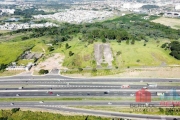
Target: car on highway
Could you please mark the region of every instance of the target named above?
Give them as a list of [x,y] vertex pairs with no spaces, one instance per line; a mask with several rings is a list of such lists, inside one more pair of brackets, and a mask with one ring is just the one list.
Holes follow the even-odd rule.
[[19,89],[23,89],[22,85],[21,87],[17,88]]
[[108,101],[108,105],[111,105],[113,103],[109,102]]
[[128,85],[122,85],[121,88],[130,88],[130,86]]
[[20,94],[16,94],[16,96],[20,96]]
[[104,91],[104,94],[108,94],[107,90],[105,93]]
[[52,88],[49,89],[52,90]]
[[90,95],[90,93],[87,93],[87,95]]
[[39,103],[44,103],[44,101],[40,101]]
[[11,105],[14,105],[14,103],[11,103]]
[[58,93],[56,96],[60,96]]
[[147,89],[147,87],[143,87],[143,89]]
[[134,94],[130,94],[130,96],[134,96]]
[[53,92],[49,92],[49,94],[53,94]]

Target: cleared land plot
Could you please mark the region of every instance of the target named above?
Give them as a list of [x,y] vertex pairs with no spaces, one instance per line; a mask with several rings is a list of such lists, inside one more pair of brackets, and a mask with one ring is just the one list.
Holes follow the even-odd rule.
[[103,60],[103,45],[101,44],[95,44],[94,47],[94,54],[97,65],[101,65],[101,64]]
[[65,56],[57,53],[55,54],[53,54],[46,59],[44,60],[46,61],[41,61],[38,65],[34,67],[34,71],[35,70],[39,71],[41,69],[45,69],[49,70],[54,69],[65,69],[65,67],[62,67],[62,63]]
[[168,18],[163,17],[156,19],[151,22],[159,23],[164,25],[169,26],[172,28],[176,29],[180,29],[180,19],[172,18]]
[[106,63],[108,63],[109,66],[112,66],[113,57],[111,49],[110,44],[103,44],[103,49],[104,47],[103,51],[104,50],[103,52]]

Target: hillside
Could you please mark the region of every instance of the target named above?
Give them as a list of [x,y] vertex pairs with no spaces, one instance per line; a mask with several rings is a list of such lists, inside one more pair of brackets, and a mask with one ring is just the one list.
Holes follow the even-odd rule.
[[[161,67],[172,65],[180,65],[180,61],[169,55],[171,52],[171,48],[167,48],[165,49],[160,46],[165,43],[169,43],[173,41],[179,41],[180,35],[180,30],[176,30],[160,24],[151,22],[151,20],[157,19],[157,16],[151,16],[148,21],[144,18],[148,16],[143,14],[141,15],[131,14],[120,17],[114,19],[101,22],[80,24],[71,24],[65,23],[58,27],[40,28],[36,28],[25,30],[19,30],[11,32],[8,32],[1,34],[0,39],[1,43],[0,45],[2,49],[0,51],[0,64],[8,65],[12,62],[16,61],[19,65],[23,64],[24,65],[34,61],[37,64],[44,62],[46,62],[46,59],[59,59],[54,57],[55,53],[60,54],[56,56],[62,56],[64,60],[56,60],[64,66],[56,69],[62,69],[67,68],[72,71],[68,72],[79,72],[93,70],[93,73],[97,71],[96,69],[105,69],[105,72],[111,74],[111,72],[116,73],[120,73],[122,69],[126,68],[139,67],[148,67],[152,66]],[[27,60],[21,59],[22,54],[29,50],[32,52],[44,54],[40,59]],[[108,69],[115,70],[113,71],[106,70]]]

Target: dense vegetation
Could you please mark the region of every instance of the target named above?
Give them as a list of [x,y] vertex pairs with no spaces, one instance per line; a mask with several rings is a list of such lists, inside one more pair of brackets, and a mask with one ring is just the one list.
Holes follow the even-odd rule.
[[32,18],[32,15],[36,15],[40,14],[45,15],[46,13],[42,10],[38,10],[35,8],[31,8],[27,9],[23,9],[25,10],[17,9],[15,10],[14,15],[19,15],[24,17],[25,18]]
[[0,110],[0,120],[110,120],[110,118],[105,118],[90,116],[64,116],[60,114],[56,114],[45,112],[38,112],[24,111],[20,111],[20,109],[19,108],[15,108],[11,110]]
[[166,51],[167,49],[171,50],[170,55],[179,60],[180,60],[180,42],[178,41],[173,41],[170,43],[164,43],[161,47],[165,49]]
[[62,36],[55,42],[61,42],[66,41],[69,37],[69,35],[73,35],[78,33],[82,33],[83,35],[82,40],[88,41],[92,43],[95,39],[100,39],[104,40],[104,42],[107,40],[116,40],[120,42],[124,40],[129,40],[133,41],[138,40],[145,40],[147,43],[150,38],[157,40],[159,38],[166,38],[171,39],[178,40],[180,36],[180,30],[176,30],[169,28],[171,27],[166,26],[156,23],[151,22],[148,20],[143,19],[147,15],[138,15],[130,14],[113,20],[102,22],[104,23],[95,23],[89,24],[91,23],[77,25],[75,24],[70,24],[66,23],[61,25],[60,27],[44,28],[37,28],[25,30],[18,30],[13,32],[13,33],[17,33],[21,32],[25,33],[31,31],[32,33],[31,35],[27,36],[27,38],[25,39],[39,37],[47,35],[55,35]]

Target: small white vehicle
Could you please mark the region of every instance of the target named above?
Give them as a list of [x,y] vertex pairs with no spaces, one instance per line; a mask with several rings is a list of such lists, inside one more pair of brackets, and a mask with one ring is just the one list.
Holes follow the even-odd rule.
[[23,89],[23,87],[19,87],[18,89]]
[[44,101],[40,101],[39,103],[44,103]]
[[157,92],[157,96],[163,96],[164,94],[165,93],[161,93]]
[[143,89],[147,89],[147,87],[143,87]]
[[11,105],[14,105],[14,103],[11,103]]
[[60,96],[58,93],[56,96]]
[[130,96],[134,96],[134,94],[130,94]]
[[148,82],[147,86],[152,88],[156,88],[157,86],[157,84],[149,84]]
[[109,102],[108,101],[108,105],[111,105],[113,103]]
[[20,94],[16,94],[16,96],[20,96]]

